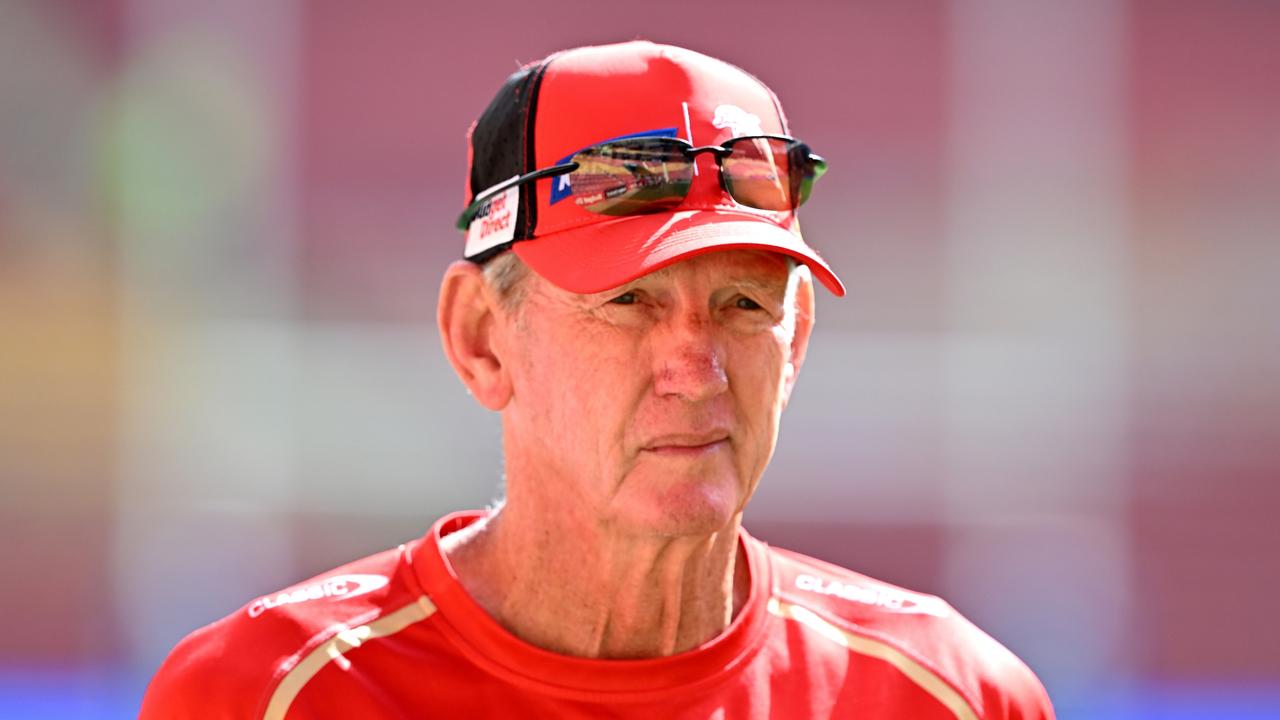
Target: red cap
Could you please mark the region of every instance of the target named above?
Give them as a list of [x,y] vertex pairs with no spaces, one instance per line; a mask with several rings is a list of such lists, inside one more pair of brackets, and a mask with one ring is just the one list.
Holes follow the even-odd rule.
[[[565,162],[580,149],[623,136],[662,135],[684,138],[695,146],[718,145],[736,136],[764,134],[790,135],[777,97],[757,79],[733,65],[690,50],[642,41],[567,50],[527,66],[510,78],[471,131],[469,198],[509,178]],[[721,249],[748,248],[776,251],[802,261],[834,295],[844,296],[844,286],[823,258],[803,240],[795,213],[767,211],[738,205],[721,187],[713,159],[703,154],[688,197],[674,212],[618,217],[590,213],[555,190],[560,176],[538,180],[498,196],[468,229],[466,257],[477,258],[509,245],[535,272],[561,288],[578,293],[602,292],[687,257]]]

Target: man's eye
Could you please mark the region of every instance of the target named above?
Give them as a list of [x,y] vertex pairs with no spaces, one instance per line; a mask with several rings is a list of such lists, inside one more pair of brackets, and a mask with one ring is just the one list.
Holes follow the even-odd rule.
[[633,292],[626,292],[608,301],[613,304],[626,305],[633,305],[637,300],[636,294]]
[[749,298],[741,296],[736,299],[736,307],[740,309],[749,310],[757,310],[762,309],[762,306]]

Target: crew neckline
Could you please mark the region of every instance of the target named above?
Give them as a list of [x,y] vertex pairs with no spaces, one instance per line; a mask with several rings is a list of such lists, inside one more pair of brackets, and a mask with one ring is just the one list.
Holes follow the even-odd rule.
[[763,544],[739,528],[739,544],[743,549],[750,581],[748,598],[727,629],[700,646],[672,656],[641,659],[592,659],[559,654],[530,644],[506,630],[467,593],[440,549],[440,539],[486,516],[482,511],[464,511],[441,517],[411,551],[408,560],[420,585],[437,609],[442,630],[464,655],[487,671],[516,684],[563,697],[599,700],[603,695],[619,700],[683,691],[696,691],[732,678],[763,646],[770,615],[766,609],[772,586],[767,551]]

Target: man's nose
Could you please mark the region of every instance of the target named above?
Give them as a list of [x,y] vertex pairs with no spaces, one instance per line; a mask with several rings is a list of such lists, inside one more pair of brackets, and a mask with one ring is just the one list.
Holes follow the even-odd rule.
[[714,333],[713,323],[707,318],[690,312],[665,324],[666,328],[658,331],[654,341],[655,359],[655,390],[661,397],[677,397],[690,402],[705,401],[728,390],[728,380],[724,364],[724,352]]

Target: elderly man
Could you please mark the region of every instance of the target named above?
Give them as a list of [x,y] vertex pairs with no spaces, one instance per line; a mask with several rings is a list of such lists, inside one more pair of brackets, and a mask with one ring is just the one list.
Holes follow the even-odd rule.
[[726,63],[680,48],[636,42],[559,52],[512,75],[473,129],[464,257],[445,272],[438,322],[446,356],[473,397],[502,417],[507,497],[497,510],[447,515],[422,538],[257,600],[183,640],[157,674],[143,706],[144,717],[314,717],[1047,718],[1053,713],[1039,681],[1019,660],[941,601],[762,543],[741,530],[741,516],[774,450],[780,419],[805,357],[814,316],[813,276],[837,296],[843,284],[800,234],[795,215],[826,163],[790,134],[776,96],[757,79]]

